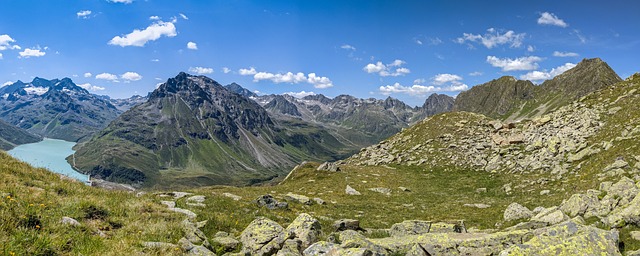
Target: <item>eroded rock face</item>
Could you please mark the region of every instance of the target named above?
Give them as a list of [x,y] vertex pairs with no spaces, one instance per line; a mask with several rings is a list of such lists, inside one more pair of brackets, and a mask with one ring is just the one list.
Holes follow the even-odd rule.
[[264,217],[259,217],[250,223],[240,235],[240,240],[243,245],[243,252],[253,255],[272,255],[281,249],[282,245],[287,239],[291,237],[291,234],[287,232],[277,223]]

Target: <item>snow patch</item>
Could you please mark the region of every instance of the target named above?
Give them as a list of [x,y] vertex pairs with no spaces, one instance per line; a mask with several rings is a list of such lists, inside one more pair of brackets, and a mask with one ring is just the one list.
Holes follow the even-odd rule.
[[32,94],[38,95],[42,95],[48,92],[49,88],[47,87],[25,87],[24,90],[29,94],[34,95]]

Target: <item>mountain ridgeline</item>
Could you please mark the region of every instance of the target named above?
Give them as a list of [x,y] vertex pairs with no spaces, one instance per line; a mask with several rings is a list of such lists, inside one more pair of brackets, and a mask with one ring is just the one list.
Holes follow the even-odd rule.
[[24,83],[19,81],[7,86],[0,88],[0,119],[40,136],[71,141],[76,141],[89,136],[94,132],[101,130],[120,113],[110,102],[99,97],[76,85],[69,78],[48,80],[36,77],[31,83]]
[[[108,180],[139,184],[143,186],[197,186],[217,184],[247,185],[286,175],[291,168],[301,161],[331,161],[345,158],[359,150],[399,131],[410,123],[413,117],[434,111],[444,111],[452,105],[438,106],[438,102],[424,104],[431,108],[424,112],[422,107],[413,108],[391,97],[385,100],[359,99],[344,94],[331,100],[322,95],[314,95],[299,99],[286,95],[258,96],[236,84],[224,87],[208,77],[180,73],[151,93],[147,101],[128,110],[90,140],[78,145],[75,157],[76,168],[82,172]],[[445,96],[438,96],[439,101],[449,102]]]
[[538,86],[529,81],[521,80],[509,76],[505,76],[480,85],[475,86],[457,96],[453,109],[457,111],[465,111],[479,113],[494,118],[512,121],[542,115],[554,110],[590,93],[616,83],[622,80],[605,62],[598,58],[584,59],[573,68],[545,82]]

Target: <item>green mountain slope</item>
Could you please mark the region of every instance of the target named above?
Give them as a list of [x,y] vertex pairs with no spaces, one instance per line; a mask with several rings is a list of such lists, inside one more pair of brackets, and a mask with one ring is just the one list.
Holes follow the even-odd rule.
[[343,145],[330,135],[320,129],[312,129],[312,125],[291,123],[283,125],[273,122],[265,110],[252,100],[227,90],[216,82],[204,76],[195,77],[182,73],[163,84],[151,94],[148,101],[131,109],[120,116],[91,140],[78,146],[76,154],[76,167],[83,172],[109,180],[129,183],[135,182],[145,186],[198,186],[216,184],[250,184],[271,179],[284,174],[300,160],[330,160],[345,153],[340,151]]
[[5,122],[0,119],[0,149],[5,150],[9,150],[13,148],[18,145],[37,142],[42,140],[42,138],[36,135],[34,135],[22,129],[16,127]]

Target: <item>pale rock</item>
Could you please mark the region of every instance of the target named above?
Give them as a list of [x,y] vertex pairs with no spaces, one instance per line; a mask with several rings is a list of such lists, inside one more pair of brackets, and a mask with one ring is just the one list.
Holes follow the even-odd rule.
[[345,191],[346,194],[349,195],[360,195],[362,194],[350,186],[348,185],[347,184]]
[[519,204],[514,202],[515,203],[510,204],[504,212],[503,217],[505,221],[510,221],[522,219],[530,219],[533,215],[533,213],[527,208]]

